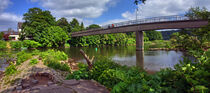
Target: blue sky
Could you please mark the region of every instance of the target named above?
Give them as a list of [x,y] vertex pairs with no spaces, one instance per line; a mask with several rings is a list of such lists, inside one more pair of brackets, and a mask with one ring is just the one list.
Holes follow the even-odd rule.
[[134,9],[139,8],[138,14],[138,18],[144,18],[157,16],[161,16],[176,15],[183,14],[191,7],[197,7],[195,6],[206,7],[209,11],[210,7],[210,0],[147,0],[145,4],[141,4],[137,6],[132,2],[135,0],[0,0],[0,31],[6,30],[9,28],[11,28],[15,30],[17,29],[17,22],[24,21],[22,18],[23,14],[27,12],[29,8],[38,7],[44,10],[50,10],[53,16],[57,18],[58,19],[62,17],[66,17],[69,21],[73,18],[77,18],[80,22],[84,22],[85,26],[87,26],[91,24],[98,24],[103,25],[111,23],[121,22],[122,21],[131,20],[136,18],[136,13]]

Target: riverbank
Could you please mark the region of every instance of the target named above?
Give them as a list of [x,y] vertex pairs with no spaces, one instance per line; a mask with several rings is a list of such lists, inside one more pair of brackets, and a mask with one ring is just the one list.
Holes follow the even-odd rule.
[[[84,93],[84,91],[88,92],[89,93],[95,92],[99,93],[109,93],[109,91],[103,86],[96,82],[92,80],[65,80],[67,74],[71,73],[71,71],[62,71],[51,67],[54,63],[49,67],[45,64],[47,63],[42,60],[47,60],[42,57],[39,56],[44,56],[41,52],[38,56],[34,56],[18,65],[14,64],[15,68],[9,70],[11,74],[7,74],[8,70],[3,74],[1,74],[2,78],[0,78],[0,87],[1,93],[16,92],[33,92],[50,93],[56,91],[59,93]],[[69,66],[74,66],[76,65],[72,63],[74,62],[72,62],[67,65]],[[62,64],[66,63],[69,61],[67,60],[65,61],[61,61]],[[37,60],[37,62],[31,61],[35,59]],[[11,67],[7,68],[8,69]]]

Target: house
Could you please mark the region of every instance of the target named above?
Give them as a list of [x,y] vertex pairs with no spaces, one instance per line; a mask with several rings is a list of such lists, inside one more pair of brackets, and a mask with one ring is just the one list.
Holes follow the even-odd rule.
[[19,36],[19,32],[15,32],[14,30],[8,29],[8,31],[2,31],[4,34],[3,38],[4,36],[4,40],[7,40],[5,41],[10,40],[14,40],[14,41],[18,40]]

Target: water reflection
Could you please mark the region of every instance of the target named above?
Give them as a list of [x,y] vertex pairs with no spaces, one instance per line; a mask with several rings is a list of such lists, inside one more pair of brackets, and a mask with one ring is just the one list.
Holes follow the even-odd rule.
[[78,48],[73,47],[65,49],[65,52],[72,58],[79,62],[85,62],[84,58],[82,56],[79,52],[80,49],[82,49],[90,56],[96,56],[100,55],[112,58],[115,62],[122,65],[133,66],[137,66],[141,67],[150,72],[154,72],[158,71],[162,68],[167,68],[169,67],[173,69],[173,67],[174,65],[179,63],[180,60],[182,60],[183,53],[179,51],[162,51],[164,50],[156,51],[136,51],[135,46],[128,46],[126,47],[101,47],[97,48],[97,52],[96,49],[93,47],[88,47]]

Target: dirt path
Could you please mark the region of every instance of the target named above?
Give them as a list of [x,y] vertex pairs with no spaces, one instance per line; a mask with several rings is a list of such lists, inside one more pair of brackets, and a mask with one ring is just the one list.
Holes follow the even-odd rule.
[[6,47],[10,49],[11,47],[9,42],[8,41]]

